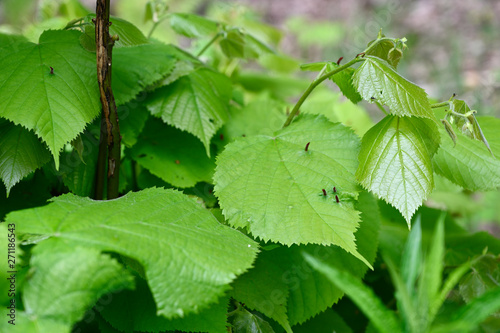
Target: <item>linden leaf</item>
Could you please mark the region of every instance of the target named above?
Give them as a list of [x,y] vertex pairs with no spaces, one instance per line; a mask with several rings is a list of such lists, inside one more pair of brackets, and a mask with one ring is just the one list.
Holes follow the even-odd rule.
[[142,265],[150,288],[156,303],[157,314],[168,318],[181,317],[189,313],[195,313],[213,303],[229,289],[229,284],[240,274],[248,269],[256,256],[257,244],[239,232],[219,223],[212,214],[194,200],[175,190],[153,188],[138,192],[132,192],[115,200],[97,201],[68,194],[53,198],[51,203],[45,206],[10,213],[6,218],[7,223],[16,223],[17,234],[23,235],[28,243],[38,242],[46,237],[70,241],[72,245],[108,252],[115,252],[135,260]]
[[50,155],[45,145],[37,138],[33,132],[27,130],[19,125],[15,125],[8,121],[0,118],[0,177],[5,184],[7,196],[13,186],[26,176],[49,161]]
[[224,75],[205,68],[200,68],[181,78],[171,84],[155,90],[146,102],[147,107],[152,114],[161,117],[163,121],[182,130],[184,130],[198,137],[204,145],[208,156],[210,157],[210,139],[228,118],[228,109],[232,89],[230,80]]
[[413,116],[434,119],[434,115],[431,109],[426,93],[422,88],[407,80],[394,70],[395,69],[384,60],[371,56],[367,56],[361,66],[356,69],[353,78],[353,84],[364,99],[371,102],[377,101],[390,107],[392,114],[399,116]]
[[435,126],[432,121],[419,118],[398,117],[389,115],[367,132],[363,138],[359,159],[360,163],[355,176],[365,188],[376,194],[398,209],[405,218],[410,228],[412,215],[431,191],[434,185],[432,164],[431,159],[439,145],[439,135]]
[[0,46],[0,92],[0,115],[35,132],[48,146],[55,160],[56,169],[59,165],[59,152],[65,144],[75,138],[100,112],[100,103],[95,62],[95,54],[86,51],[79,43],[80,31],[54,31],[50,30],[44,32],[40,37],[38,44],[27,42],[21,42],[8,44],[4,47]]
[[[357,155],[359,147],[359,139],[352,131],[341,124],[330,123],[322,116],[305,115],[299,118],[291,125],[276,132],[274,136],[263,135],[243,138],[227,145],[224,151],[218,158],[216,172],[214,176],[215,191],[225,216],[233,227],[247,228],[249,232],[265,241],[270,240],[288,245],[310,243],[339,246],[370,266],[364,257],[357,251],[354,234],[359,225],[359,213],[353,206],[358,194],[358,189],[354,176],[354,172],[357,166]],[[309,141],[308,152],[304,149]],[[337,193],[332,192],[335,186]]]

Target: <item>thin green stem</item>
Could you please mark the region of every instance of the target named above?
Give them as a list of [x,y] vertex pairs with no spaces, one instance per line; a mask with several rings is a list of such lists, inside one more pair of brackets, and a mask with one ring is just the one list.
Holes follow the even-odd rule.
[[379,101],[376,101],[375,103],[378,107],[386,116],[389,115],[387,111],[385,109],[381,104]]
[[155,21],[151,29],[148,34],[147,38],[149,39],[152,35],[155,30],[161,22],[162,21],[157,21],[156,23]]
[[219,32],[198,52],[197,57],[199,57],[215,42],[222,34],[223,33]]
[[347,63],[329,72],[318,77],[313,81],[311,83],[307,89],[302,95],[298,101],[295,105],[283,126],[283,128],[289,126],[293,119],[298,113],[300,108],[304,102],[313,90],[321,83],[328,78],[336,74],[358,62],[364,59],[357,57]]
[[431,108],[437,108],[449,106],[450,102],[448,101],[445,102],[437,103],[431,105]]

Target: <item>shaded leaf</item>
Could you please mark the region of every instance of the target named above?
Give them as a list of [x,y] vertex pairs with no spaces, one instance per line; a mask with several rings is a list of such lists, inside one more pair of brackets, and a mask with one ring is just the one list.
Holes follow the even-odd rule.
[[232,286],[231,297],[244,304],[247,308],[258,311],[277,322],[284,328],[286,332],[290,333],[291,329],[288,321],[287,310],[288,287],[284,280],[279,278],[283,273],[279,267],[267,256],[259,256],[254,264],[254,268],[239,277]]
[[86,310],[96,302],[104,293],[115,292],[122,289],[133,288],[134,284],[132,276],[116,260],[105,254],[101,254],[99,249],[89,247],[75,246],[72,242],[61,239],[50,239],[41,243],[34,248],[30,263],[34,273],[25,283],[23,290],[23,302],[26,313],[33,317],[52,319],[65,324],[72,324],[82,318]]
[[250,312],[243,307],[239,306],[231,315],[230,318],[232,318],[232,327],[234,333],[274,333],[274,331],[268,322],[266,321],[258,315]]
[[214,302],[229,288],[228,284],[240,274],[249,268],[257,252],[257,244],[239,232],[222,225],[206,210],[193,200],[176,191],[153,188],[143,191],[130,193],[118,199],[106,201],[97,201],[68,194],[54,198],[52,203],[44,207],[14,212],[8,215],[6,219],[10,223],[15,223],[19,234],[24,234],[27,242],[39,241],[41,236],[70,241],[73,245],[105,251],[113,251],[134,259],[140,263],[144,269],[157,306],[157,313],[168,318],[181,317],[189,313],[196,312]]
[[50,160],[50,154],[44,144],[37,138],[33,132],[0,118],[0,176],[6,188],[7,198],[12,187],[29,174],[46,163]]
[[210,140],[215,133],[228,119],[228,107],[232,89],[230,80],[224,75],[205,68],[201,68],[181,78],[171,84],[156,90],[149,96],[146,102],[147,107],[152,114],[161,117],[163,121],[182,130],[184,130],[198,137],[204,145],[208,156],[210,156]]
[[158,177],[174,186],[184,188],[193,186],[197,183],[202,181],[211,182],[215,164],[213,160],[208,158],[202,144],[193,136],[188,133],[181,131],[163,123],[160,119],[150,118],[147,122],[135,145],[129,151],[130,157],[138,162],[142,166]]
[[146,108],[142,105],[136,102],[132,101],[117,108],[117,111],[119,119],[120,133],[122,137],[122,142],[128,147],[135,145],[139,136],[143,129],[149,116],[149,113]]
[[85,197],[93,196],[95,183],[95,177],[98,154],[99,146],[98,148],[99,139],[94,137],[91,133],[85,132],[80,136],[83,144],[82,159],[76,150],[69,152],[63,151],[61,158],[60,168],[57,174],[62,177],[63,182],[69,189],[74,194]]
[[329,333],[336,332],[349,333],[353,333],[352,329],[347,325],[340,315],[330,308],[329,308],[315,317],[300,325],[293,327],[293,333],[308,333],[312,332],[319,333]]
[[365,286],[361,281],[345,271],[340,270],[334,267],[327,265],[309,254],[305,253],[304,256],[307,262],[315,268],[327,276],[329,280],[343,290],[347,295],[363,312],[367,316],[380,332],[385,332],[390,333],[400,331],[400,326],[397,318],[394,313],[386,308],[382,302],[369,287]]
[[227,319],[227,298],[223,297],[222,299],[197,313],[186,314],[183,318],[168,319],[162,316],[156,314],[156,307],[154,299],[145,280],[139,278],[135,290],[126,290],[113,296],[111,302],[104,307],[100,312],[104,319],[120,332],[132,333],[137,331],[144,332],[161,332],[169,330],[173,331],[178,330],[188,332],[200,332],[217,333],[225,331]]
[[[352,68],[346,68],[346,69],[330,77],[331,80],[337,84],[341,91],[351,102],[355,104],[362,100],[362,98],[354,86],[352,81],[355,70]],[[329,71],[339,67],[336,63],[331,63],[329,67]]]
[[[482,142],[470,138],[458,131],[455,131],[457,138],[455,148],[452,141],[447,136],[447,133],[444,128],[440,128],[440,134],[444,138],[441,147],[433,159],[433,165],[437,173],[445,177],[454,183],[470,190],[489,190],[496,189],[500,184],[500,160],[494,158]],[[489,117],[477,117],[483,128],[485,136],[489,138],[492,143],[491,147],[493,152],[496,156],[500,156],[500,151],[497,138],[500,128],[500,119]]]

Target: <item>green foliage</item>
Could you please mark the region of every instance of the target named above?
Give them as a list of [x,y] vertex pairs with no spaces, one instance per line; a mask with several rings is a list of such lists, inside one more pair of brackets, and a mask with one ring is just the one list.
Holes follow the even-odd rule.
[[353,83],[361,96],[366,100],[370,102],[377,102],[389,106],[392,114],[398,116],[408,116],[425,117],[430,119],[434,119],[426,93],[423,89],[407,80],[398,73],[385,60],[372,56],[366,56],[363,63],[355,72],[353,76]]
[[[357,165],[356,157],[359,145],[358,138],[342,125],[329,123],[324,117],[303,117],[293,125],[270,136],[257,136],[247,139],[241,139],[227,146],[224,152],[219,156],[217,169],[214,178],[216,185],[215,189],[225,216],[232,226],[246,228],[254,235],[266,241],[272,239],[286,245],[312,243],[328,245],[333,244],[340,246],[369,265],[356,249],[354,234],[359,222],[359,213],[354,208],[353,202],[357,197],[358,191],[352,171]],[[333,187],[338,188],[339,194],[333,193]],[[336,170],[335,174],[330,175],[328,170]],[[305,148],[309,141],[311,147]],[[271,175],[268,170],[275,170]],[[336,197],[341,199],[336,203]]]
[[210,157],[210,140],[215,133],[228,118],[228,104],[231,97],[231,85],[229,80],[226,76],[206,68],[201,68],[180,78],[171,84],[157,90],[148,98],[147,107],[152,114],[160,117],[165,122],[182,130],[184,130],[198,137],[204,145],[208,156]]
[[80,46],[79,39],[80,33],[76,31],[46,31],[40,37],[39,44],[26,42],[8,45],[0,49],[0,59],[3,65],[0,69],[0,100],[4,101],[0,104],[0,116],[31,130],[46,143],[55,160],[56,168],[59,164],[59,154],[64,144],[73,139],[84,130],[86,124],[93,120],[99,113],[97,81],[95,66],[95,55],[85,50]]
[[439,145],[439,136],[432,121],[416,118],[387,116],[365,134],[359,156],[360,164],[357,171],[356,176],[362,185],[397,208],[403,214],[410,228],[412,215],[434,188],[432,161],[431,160]]
[[[48,206],[11,213],[5,220],[9,223],[16,223],[18,232],[27,235],[27,242],[38,243],[41,238],[52,237],[55,241],[93,248],[97,251],[113,251],[137,260],[141,264],[156,302],[158,313],[169,318],[181,316],[191,312],[195,312],[213,302],[228,288],[227,284],[239,274],[248,269],[256,254],[257,246],[254,242],[236,231],[219,224],[210,213],[193,201],[177,191],[158,189],[151,189],[136,193],[130,193],[117,200],[109,201],[96,201],[68,194],[54,199]],[[192,244],[187,248],[183,248],[183,244],[188,243]],[[163,272],[168,269],[170,273],[166,277]],[[147,210],[147,216],[142,215]]]
[[[17,277],[15,295],[3,294],[0,298],[3,308],[0,331],[11,331],[13,327],[6,319],[11,301],[16,301],[16,332],[35,332],[231,332],[485,332],[499,330],[500,240],[485,232],[471,233],[479,218],[497,220],[500,179],[500,119],[477,115],[464,101],[453,98],[431,105],[425,91],[402,76],[396,69],[406,51],[406,38],[388,38],[381,33],[352,59],[328,60],[302,65],[300,69],[318,72],[313,81],[295,76],[300,61],[279,51],[280,30],[258,21],[255,14],[239,9],[230,10],[207,4],[208,18],[189,13],[168,12],[187,10],[195,3],[181,5],[162,0],[149,1],[138,26],[120,18],[111,18],[110,33],[114,38],[111,86],[116,103],[122,151],[117,200],[94,201],[96,188],[106,188],[108,156],[96,75],[95,15],[87,12],[76,0],[36,2],[40,22],[30,23],[23,36],[0,33],[0,179],[1,248],[15,250],[8,260]],[[296,35],[298,44],[308,48],[325,42],[334,47],[342,38],[343,28],[335,24],[291,19],[287,24]],[[361,100],[376,104],[386,117],[374,123]],[[10,287],[6,269],[0,272],[2,290]],[[317,87],[329,78],[338,88]],[[352,303],[341,300],[345,293]],[[121,3],[115,12],[124,13]]]

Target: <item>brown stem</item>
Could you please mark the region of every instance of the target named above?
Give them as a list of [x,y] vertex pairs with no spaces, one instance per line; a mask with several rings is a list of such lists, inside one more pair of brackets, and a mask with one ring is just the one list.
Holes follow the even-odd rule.
[[[118,197],[120,158],[120,148],[121,138],[119,128],[116,105],[111,86],[111,77],[112,49],[116,38],[110,36],[109,32],[110,20],[110,0],[97,0],[95,26],[96,24],[96,43],[97,73],[100,92],[100,97],[103,108],[101,128],[101,142],[105,141],[107,148],[107,199],[113,199]],[[103,174],[99,180],[99,170],[103,171],[102,165],[98,166],[98,172],[96,188],[96,197],[102,197],[102,191],[103,185],[98,183],[104,181]],[[102,157],[106,154],[100,151],[98,156]],[[105,148],[104,143],[100,145],[100,150]],[[97,191],[100,187],[101,195]],[[105,164],[105,159],[100,163]]]

